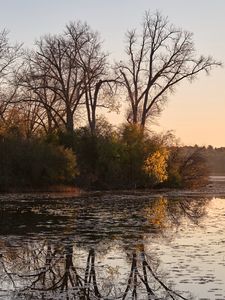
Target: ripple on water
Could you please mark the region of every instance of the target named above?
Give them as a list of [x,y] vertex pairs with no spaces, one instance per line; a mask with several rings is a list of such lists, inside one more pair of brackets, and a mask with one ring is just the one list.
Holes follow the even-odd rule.
[[[18,200],[14,195],[10,201],[2,196],[0,197],[2,202],[0,213],[0,251],[4,258],[8,268],[13,274],[17,272],[16,284],[20,285],[24,284],[28,277],[22,279],[22,272],[28,272],[28,266],[42,269],[48,255],[54,255],[55,270],[60,273],[64,264],[69,262],[68,253],[72,252],[72,258],[79,275],[85,270],[90,249],[95,249],[95,263],[97,278],[102,289],[110,289],[109,284],[115,284],[117,291],[122,290],[126,287],[130,272],[133,252],[142,253],[144,249],[148,262],[153,264],[161,279],[172,285],[187,297],[190,291],[198,299],[204,300],[225,299],[225,253],[224,249],[225,237],[225,199],[212,199],[201,206],[202,199],[173,199],[151,198],[147,195],[105,195],[96,197],[69,199],[38,195],[36,199],[32,196],[21,195]],[[188,203],[195,204],[195,211],[198,207],[196,203],[206,210],[198,219],[190,214],[199,212],[189,210]],[[2,282],[0,277],[0,298],[4,299],[6,291],[1,286]],[[144,299],[145,288],[140,285],[141,299]],[[138,269],[141,265],[142,257],[138,258]],[[6,286],[9,290],[9,280]],[[187,211],[185,215],[184,206]]]

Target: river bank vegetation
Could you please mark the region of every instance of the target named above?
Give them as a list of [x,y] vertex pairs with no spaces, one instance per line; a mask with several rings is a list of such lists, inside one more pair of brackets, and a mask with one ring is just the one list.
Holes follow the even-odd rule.
[[[37,187],[61,184],[74,185],[84,188],[104,189],[171,187],[196,187],[207,182],[207,167],[204,158],[198,148],[179,148],[175,137],[170,133],[158,135],[151,131],[151,123],[162,111],[169,95],[181,81],[187,80],[192,81],[202,72],[209,73],[212,68],[222,65],[210,56],[205,57],[196,53],[191,33],[175,27],[159,13],[151,14],[146,12],[139,33],[136,29],[128,31],[126,35],[125,52],[115,64],[104,50],[100,35],[89,27],[85,22],[70,22],[61,34],[53,35],[48,34],[36,41],[33,49],[25,49],[19,44],[10,43],[6,29],[0,32],[0,190],[4,191],[14,187]],[[126,107],[124,124],[113,127],[106,118],[105,113],[111,111],[119,111],[121,107]]]

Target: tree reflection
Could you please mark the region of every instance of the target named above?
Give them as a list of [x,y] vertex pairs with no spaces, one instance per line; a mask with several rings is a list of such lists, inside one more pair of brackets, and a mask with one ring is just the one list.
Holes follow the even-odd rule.
[[[133,245],[138,241],[143,241],[144,237],[162,234],[167,235],[167,229],[172,228],[177,229],[182,223],[187,221],[198,224],[205,214],[207,205],[211,199],[207,198],[192,198],[190,197],[173,199],[169,199],[165,197],[157,197],[150,199],[146,196],[142,198],[133,199],[128,196],[124,199],[113,199],[104,201],[95,199],[78,212],[74,221],[75,230],[76,234],[75,239],[80,247],[85,247],[91,244],[95,249],[110,246],[115,240],[122,245],[126,250],[133,249]],[[98,206],[98,201],[102,202]]]
[[[8,280],[7,286],[10,290],[15,292],[16,299],[84,299],[136,299],[144,297],[147,299],[187,299],[172,288],[166,281],[165,277],[161,274],[159,274],[158,267],[144,251],[144,244],[140,245],[132,254],[130,258],[130,271],[123,279],[123,283],[119,286],[111,284],[105,285],[103,281],[109,282],[112,278],[109,276],[103,279],[98,274],[98,267],[95,262],[96,252],[93,248],[88,251],[87,255],[86,264],[82,268],[75,265],[76,256],[73,245],[69,243],[59,246],[46,241],[45,246],[42,242],[42,247],[38,253],[33,250],[35,249],[31,245],[21,246],[16,259],[11,259],[11,255],[6,252],[1,257],[1,263],[2,267],[1,274],[1,278],[2,286],[6,286],[6,281]],[[30,259],[29,268],[26,263]]]
[[177,227],[182,224],[185,219],[190,221],[195,224],[198,224],[203,217],[205,216],[206,212],[206,208],[208,203],[211,199],[205,198],[193,199],[189,197],[180,199],[173,199],[172,201],[164,197],[159,197],[161,198],[156,199],[148,206],[144,208],[144,214],[151,225],[159,230],[164,230],[169,227],[173,226]]
[[[142,245],[140,253],[133,252],[132,256],[132,260],[131,269],[126,289],[122,296],[122,299],[128,299],[129,291],[131,292],[131,299],[138,299],[138,288],[141,282],[144,285],[146,292],[147,299],[187,299],[177,292],[164,282],[165,278],[160,278],[154,270],[150,263],[148,261],[147,256],[144,250],[144,246]],[[140,264],[138,267],[138,253],[140,257]],[[164,293],[164,298],[163,296]]]
[[[98,197],[88,198],[81,201],[66,203],[62,201],[55,201],[54,207],[52,203],[30,203],[25,208],[21,205],[13,210],[0,209],[1,216],[0,223],[0,232],[4,237],[0,242],[0,297],[2,291],[14,291],[16,299],[146,299],[187,299],[178,293],[167,283],[164,275],[159,272],[159,267],[150,254],[145,252],[144,247],[150,244],[149,238],[160,237],[167,238],[173,234],[179,226],[186,222],[198,224],[205,214],[207,205],[210,199],[205,198],[193,199],[189,197],[171,200],[165,197],[157,197],[149,199],[149,195],[140,196],[125,196],[121,197],[115,196],[111,198]],[[112,269],[107,273],[107,266],[100,268],[96,261],[96,253],[103,258],[116,244],[127,257],[123,262],[127,264],[125,274],[121,275],[121,280],[116,282],[115,278],[119,277],[119,270]],[[78,255],[80,250],[84,254],[85,258]]]

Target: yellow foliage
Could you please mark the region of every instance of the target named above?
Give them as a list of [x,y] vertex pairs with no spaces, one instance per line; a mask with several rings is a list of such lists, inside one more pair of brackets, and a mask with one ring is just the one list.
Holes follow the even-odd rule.
[[160,228],[164,228],[166,227],[167,219],[167,200],[163,198],[159,198],[161,199],[156,200],[153,206],[149,208],[146,208],[145,211],[146,217],[150,223]]
[[156,151],[152,154],[145,160],[143,170],[144,168],[145,173],[154,178],[158,182],[162,182],[166,180],[167,180],[168,176],[167,171],[167,162],[169,154],[169,151],[166,149],[161,149],[163,150],[158,150]]
[[136,248],[137,251],[144,252],[144,244],[142,243],[138,243],[135,248]]

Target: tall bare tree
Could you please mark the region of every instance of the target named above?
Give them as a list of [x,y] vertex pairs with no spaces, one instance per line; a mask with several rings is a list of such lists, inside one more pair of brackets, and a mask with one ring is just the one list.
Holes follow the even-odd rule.
[[[88,28],[86,35],[87,43],[84,44],[83,47],[78,47],[77,50],[78,55],[79,65],[83,71],[83,77],[84,99],[83,103],[85,103],[87,115],[88,122],[91,132],[94,133],[96,128],[96,111],[98,107],[105,108],[109,108],[113,106],[113,103],[109,101],[112,97],[114,93],[114,89],[116,80],[112,77],[111,79],[108,71],[110,68],[107,61],[108,55],[102,51],[102,43],[100,37],[98,33],[93,31]],[[73,43],[76,45],[77,33],[77,23],[70,23],[66,28],[69,35]]]
[[[26,62],[22,71],[17,78],[17,82],[20,87],[20,92],[18,102],[21,103],[27,103],[28,106],[31,105],[39,107],[38,113],[39,123],[45,133],[50,134],[56,129],[66,127],[65,113],[65,109],[62,102],[63,102],[59,96],[54,90],[55,86],[57,89],[57,81],[53,79],[49,78],[44,74],[38,77],[39,71],[39,66],[32,63],[32,54],[27,53],[26,58]],[[48,87],[51,85],[51,89]]]
[[0,33],[0,118],[3,119],[8,106],[16,94],[17,87],[13,86],[11,80],[12,82],[13,75],[18,67],[16,64],[18,60],[21,55],[21,45],[19,44],[10,44],[8,36],[8,31],[4,29]]
[[[44,94],[48,90],[48,96],[51,92],[57,101],[53,102],[58,105],[59,101],[64,112],[63,115],[59,115],[64,124],[67,131],[72,132],[74,128],[74,116],[84,92],[82,84],[83,84],[83,72],[79,64],[77,50],[78,47],[82,47],[86,41],[85,32],[85,28],[81,27],[79,29],[77,45],[71,45],[71,41],[61,35],[55,36],[46,36],[36,43],[38,48],[32,60],[33,67],[36,72],[31,76],[36,80],[35,89],[35,93],[39,95]],[[41,97],[40,99],[44,100],[45,104],[43,103],[48,110],[56,112],[52,103],[47,103],[45,97]]]
[[64,127],[69,132],[73,132],[75,123],[77,124],[76,115],[79,110],[86,108],[89,125],[92,132],[95,132],[96,120],[96,108],[99,106],[108,106],[100,96],[105,93],[106,84],[109,86],[108,95],[113,87],[109,84],[114,83],[114,79],[108,79],[107,66],[107,56],[101,49],[102,44],[97,32],[92,31],[86,23],[77,22],[68,24],[64,33],[60,35],[45,36],[36,42],[37,50],[27,56],[27,65],[19,79],[19,82],[22,87],[32,92],[34,97],[26,100],[41,103],[46,112],[48,120],[48,124],[52,123],[50,127],[53,126]]
[[146,11],[142,27],[142,31],[140,34],[135,30],[128,31],[126,36],[127,42],[126,53],[128,57],[128,61],[121,61],[118,65],[118,70],[120,74],[127,93],[127,98],[130,104],[128,119],[131,123],[137,123],[144,127],[148,119],[161,111],[168,96],[180,82],[186,79],[190,80],[194,80],[199,73],[204,72],[208,73],[214,67],[221,66],[221,63],[216,61],[211,57],[198,56],[196,53],[193,40],[191,33],[175,27],[167,19],[157,12],[152,15]]

